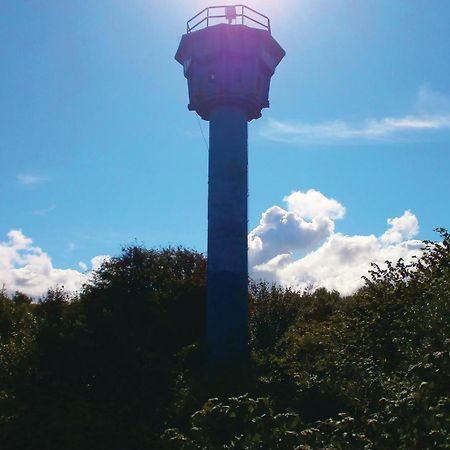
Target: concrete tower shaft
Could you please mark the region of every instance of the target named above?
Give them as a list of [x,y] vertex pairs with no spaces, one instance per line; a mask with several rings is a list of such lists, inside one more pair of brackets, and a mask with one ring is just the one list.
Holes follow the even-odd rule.
[[[226,7],[228,24],[222,23],[191,32],[188,25],[188,33],[183,36],[175,57],[183,66],[189,89],[189,109],[195,111],[204,119],[210,121],[208,209],[208,283],[207,316],[207,354],[209,363],[213,366],[226,365],[244,359],[247,354],[248,328],[247,299],[248,277],[247,250],[247,204],[248,184],[247,177],[248,153],[247,149],[248,121],[261,117],[261,110],[269,106],[269,90],[271,77],[285,53],[271,35],[269,26],[265,29],[252,28],[244,24],[245,9],[242,5],[242,15],[229,12],[235,7]],[[215,14],[211,15],[207,7],[206,25],[210,17],[222,17]],[[232,24],[239,18],[243,18],[240,24]]]
[[247,193],[248,189],[247,172],[247,161],[248,155],[247,142],[248,128],[246,112],[241,107],[225,104],[214,107],[210,114],[209,182],[208,189],[208,279],[207,302],[207,352],[210,363],[217,365],[245,358],[248,338],[247,327],[247,294],[248,276],[247,253]]

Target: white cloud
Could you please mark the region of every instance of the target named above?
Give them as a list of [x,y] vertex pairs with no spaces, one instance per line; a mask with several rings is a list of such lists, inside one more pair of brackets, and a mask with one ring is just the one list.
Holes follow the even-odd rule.
[[[353,293],[363,285],[362,275],[367,275],[371,262],[383,265],[386,260],[396,262],[400,257],[409,262],[414,255],[420,256],[422,242],[410,239],[418,233],[419,228],[416,216],[407,210],[401,217],[388,219],[389,229],[379,237],[374,235],[360,236],[349,236],[335,232],[334,220],[344,216],[345,209],[337,200],[327,198],[317,191],[310,190],[306,192],[295,192],[285,198],[288,204],[288,212],[277,206],[269,208],[262,216],[260,224],[249,235],[249,259],[251,275],[255,278],[261,278],[300,290],[311,286],[315,288],[322,286],[331,290],[335,289],[345,295]],[[308,209],[309,201],[314,198],[320,199],[317,208]],[[274,211],[278,212],[274,221],[266,221],[267,216],[272,215]],[[288,215],[290,223],[298,225],[287,227],[283,221]],[[327,223],[326,228],[316,227],[316,223]],[[310,217],[310,222],[306,222],[299,214]],[[305,206],[297,211],[298,205]],[[300,250],[301,256],[294,257]],[[310,231],[305,233],[303,227]],[[299,204],[294,201],[300,199]]]
[[287,210],[276,205],[266,210],[262,215],[259,225],[251,231],[248,238],[249,252],[249,264],[253,266],[266,262],[270,259],[284,253],[308,251],[316,247],[333,234],[335,225],[333,220],[343,218],[346,208],[333,198],[328,198],[318,191],[311,189],[305,192],[296,191],[283,198],[287,205]]
[[341,120],[335,120],[316,123],[310,123],[291,121],[285,122],[269,119],[267,125],[262,132],[263,136],[275,141],[296,144],[327,144],[349,142],[388,142],[401,139],[412,140],[424,137],[424,133],[436,132],[450,129],[450,99],[443,94],[433,91],[428,86],[424,86],[419,89],[417,96],[415,112],[398,117],[369,118],[357,123],[351,123]]
[[396,244],[406,239],[409,239],[417,234],[419,230],[419,225],[416,216],[408,210],[401,217],[391,218],[387,219],[387,223],[391,226],[380,238],[382,242],[389,244]]
[[288,209],[293,212],[298,216],[304,218],[313,218],[319,216],[329,217],[331,219],[341,219],[345,214],[345,207],[333,198],[328,198],[320,192],[313,189],[311,189],[306,192],[296,191],[285,197],[283,200],[287,202]]
[[16,178],[19,184],[26,185],[30,186],[33,185],[39,184],[44,182],[47,181],[47,178],[31,174],[17,174]]
[[[91,273],[96,270],[100,268],[104,261],[109,261],[111,257],[108,255],[98,255],[91,259],[90,262],[91,269],[90,270]],[[83,272],[85,272],[89,270],[87,264],[82,261],[81,260],[78,264],[78,265]]]
[[307,221],[293,212],[284,209],[278,206],[273,206],[263,213],[259,224],[255,229],[251,231],[248,238],[249,250],[249,261],[250,265],[255,265],[268,260],[280,254],[295,251],[303,251],[308,250],[319,244],[332,234],[334,230],[334,223],[329,217],[321,216],[314,217],[311,221]]
[[98,255],[91,259],[90,261],[92,269],[90,270],[95,271],[100,268],[100,267],[103,263],[104,262],[110,260],[111,257],[108,255]]
[[[73,292],[77,291],[89,280],[90,272],[84,273],[71,269],[59,269],[54,267],[50,256],[40,248],[33,245],[33,241],[29,237],[25,236],[21,230],[11,230],[7,235],[8,239],[4,242],[0,242],[0,286],[4,286],[7,292],[13,292],[17,290],[33,297],[38,297],[46,293],[49,288],[58,286],[63,287],[67,290]],[[92,269],[98,268],[99,261],[104,260],[105,256],[96,257],[91,260]]]

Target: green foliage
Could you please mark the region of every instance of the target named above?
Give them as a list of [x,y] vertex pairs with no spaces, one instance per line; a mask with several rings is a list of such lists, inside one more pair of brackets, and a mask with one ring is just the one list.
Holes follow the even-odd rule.
[[4,293],[0,298],[0,314],[2,339],[0,343],[0,405],[5,406],[0,413],[0,433],[3,449],[103,449],[154,448],[154,442],[159,434],[171,403],[178,364],[178,352],[185,346],[200,344],[203,334],[202,326],[205,295],[205,260],[202,255],[182,249],[147,250],[140,247],[124,248],[122,255],[104,263],[96,273],[93,280],[78,297],[71,298],[61,289],[51,290],[37,305],[8,299]]
[[268,398],[260,398],[254,399],[244,395],[239,397],[229,398],[224,403],[215,398],[210,399],[204,404],[202,409],[196,412],[191,416],[189,432],[193,438],[186,437],[176,429],[166,429],[162,436],[162,448],[172,449],[174,448],[186,450],[197,449],[243,449],[247,448],[272,449],[294,448],[298,440],[298,434],[291,430],[299,428],[300,420],[297,415],[289,413],[275,414]]
[[2,449],[203,449],[405,449],[450,449],[450,234],[441,229],[441,243],[425,242],[423,256],[411,264],[400,261],[373,269],[363,288],[350,297],[341,298],[339,294],[322,289],[302,293],[263,283],[252,283],[249,295],[251,360],[248,365],[212,376],[205,371],[202,360],[206,260],[199,254],[182,249],[147,250],[141,247],[126,247],[120,256],[105,262],[79,296],[72,298],[59,288],[51,291],[36,304],[19,292],[10,297],[0,291],[0,434]]
[[[221,398],[215,410],[201,406],[185,427],[167,429],[163,436],[164,442],[173,444],[175,448],[219,448],[390,449],[441,449],[450,447],[450,347],[450,241],[448,233],[440,229],[443,238],[441,243],[425,242],[423,258],[407,266],[402,260],[382,268],[375,266],[364,287],[353,296],[346,298],[321,290],[314,292],[298,293],[275,286],[257,284],[252,286],[250,304],[250,333],[254,361],[256,365],[254,385],[246,389],[253,398],[264,397],[270,406],[264,428],[263,441],[259,441],[260,431],[254,431],[259,416],[248,409],[245,415],[238,415],[242,428],[229,421],[230,399]],[[292,413],[296,424],[288,422],[280,425],[270,418]],[[220,431],[204,423],[220,424],[227,432]],[[248,400],[245,396],[240,407],[245,409]],[[195,418],[199,415],[204,418],[200,425]],[[283,442],[286,433],[292,441]]]
[[328,320],[341,296],[336,291],[328,292],[324,287],[312,292],[301,293],[275,285],[269,285],[263,282],[250,284],[250,319],[249,323],[250,335],[250,342],[254,351],[274,347],[292,326],[296,323],[322,322]]

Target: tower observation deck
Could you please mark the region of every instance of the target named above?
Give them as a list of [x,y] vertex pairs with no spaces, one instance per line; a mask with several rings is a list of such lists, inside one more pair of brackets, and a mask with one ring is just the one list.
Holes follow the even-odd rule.
[[243,5],[230,6],[217,6],[206,8],[187,22],[187,29],[181,40],[175,59],[182,65],[188,83],[189,99],[188,109],[197,112],[201,118],[210,122],[209,149],[208,220],[208,282],[207,305],[207,357],[210,364],[215,367],[231,364],[247,358],[248,324],[247,301],[248,291],[247,234],[248,153],[247,149],[248,133],[248,122],[261,116],[261,109],[269,107],[269,95],[270,81],[276,67],[286,53],[271,35],[270,19],[256,11]]

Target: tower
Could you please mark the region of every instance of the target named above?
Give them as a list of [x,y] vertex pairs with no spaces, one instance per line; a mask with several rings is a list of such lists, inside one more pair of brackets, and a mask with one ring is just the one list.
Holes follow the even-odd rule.
[[261,116],[261,110],[270,106],[268,100],[270,81],[276,67],[286,53],[271,35],[269,19],[252,9],[239,5],[206,8],[187,22],[187,33],[183,35],[175,59],[184,67],[184,75],[188,80],[189,100],[188,109],[197,112],[201,118],[210,122],[209,150],[208,223],[207,357],[209,364],[215,367],[229,364],[243,359],[247,356],[248,324],[247,299],[248,291],[247,236],[248,153],[247,148],[248,122]]

